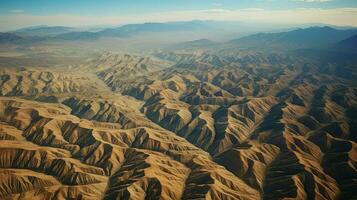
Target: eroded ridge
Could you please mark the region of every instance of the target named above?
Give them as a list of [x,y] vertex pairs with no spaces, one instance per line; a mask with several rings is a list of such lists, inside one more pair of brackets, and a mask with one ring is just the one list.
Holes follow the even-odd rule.
[[[113,123],[93,122],[76,117],[70,114],[71,110],[67,107],[60,104],[49,104],[10,98],[0,98],[1,139],[1,173],[4,178],[1,182],[1,197],[6,198],[28,197],[33,196],[39,199],[56,198],[113,199],[111,198],[124,199],[158,198],[169,199],[189,198],[196,193],[197,188],[206,188],[202,190],[199,196],[217,198],[228,194],[231,199],[239,198],[248,199],[260,194],[224,168],[212,161],[208,154],[171,132],[144,127],[120,129]],[[207,177],[213,181],[206,182]]]
[[[354,65],[341,66],[333,64],[326,65],[310,63],[303,59],[274,54],[264,55],[257,53],[241,53],[221,51],[214,53],[203,52],[189,53],[162,53],[155,55],[171,62],[137,56],[108,54],[79,66],[76,70],[88,70],[80,76],[50,72],[40,72],[33,69],[2,71],[1,94],[9,97],[0,97],[0,197],[8,199],[158,199],[356,199],[357,125],[357,82],[350,74],[355,73]],[[78,84],[78,88],[65,87],[63,84]],[[27,87],[20,79],[33,83]],[[39,101],[19,99],[15,96]]]

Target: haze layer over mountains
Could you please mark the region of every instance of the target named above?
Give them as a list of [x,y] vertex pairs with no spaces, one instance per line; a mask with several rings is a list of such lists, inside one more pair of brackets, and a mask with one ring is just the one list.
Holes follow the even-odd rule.
[[154,23],[125,25],[117,28],[89,29],[44,26],[27,28],[0,34],[0,199],[226,199],[357,199],[357,28],[303,25],[299,27],[283,26],[272,29],[240,23],[207,21],[186,22]]

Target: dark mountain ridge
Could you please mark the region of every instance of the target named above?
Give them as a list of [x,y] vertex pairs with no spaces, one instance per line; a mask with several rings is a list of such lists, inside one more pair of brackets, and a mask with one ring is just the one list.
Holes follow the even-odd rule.
[[261,48],[291,49],[308,48],[324,48],[329,46],[354,35],[357,34],[357,29],[338,30],[327,26],[322,27],[313,27],[301,29],[301,28],[292,31],[275,33],[261,33],[255,34],[237,39],[229,41],[229,44],[234,45],[238,45],[242,47]]
[[353,36],[343,40],[337,43],[333,48],[336,50],[346,52],[352,52],[357,53],[357,34]]

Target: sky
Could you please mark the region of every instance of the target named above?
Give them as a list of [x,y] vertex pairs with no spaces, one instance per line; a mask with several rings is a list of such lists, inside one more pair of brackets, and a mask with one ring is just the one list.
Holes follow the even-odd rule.
[[23,27],[40,25],[61,26],[82,26],[80,27],[103,25],[119,25],[133,23],[178,21],[201,20],[240,21],[255,23],[298,24],[311,23],[320,23],[343,26],[357,26],[357,0],[99,0],[0,0],[0,31],[12,30]]

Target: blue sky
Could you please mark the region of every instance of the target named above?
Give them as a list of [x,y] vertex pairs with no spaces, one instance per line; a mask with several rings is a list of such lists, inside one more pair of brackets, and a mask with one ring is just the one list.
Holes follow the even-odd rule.
[[357,11],[357,0],[127,0],[51,0],[0,0],[0,30],[10,29],[19,27],[43,24],[54,25],[87,26],[106,24],[120,24],[150,21],[167,21],[201,19],[224,20],[244,20],[272,22],[276,23],[280,21],[287,24],[289,20],[295,23],[306,23],[310,22],[323,23],[329,22],[336,25],[357,25],[356,19]]
[[19,11],[23,11],[29,14],[38,15],[46,15],[63,13],[81,15],[111,15],[115,14],[117,15],[138,14],[154,12],[185,10],[212,9],[214,8],[229,9],[259,8],[270,9],[314,8],[336,8],[357,7],[357,0],[100,0],[102,1],[96,0],[1,0],[0,12],[3,14]]

